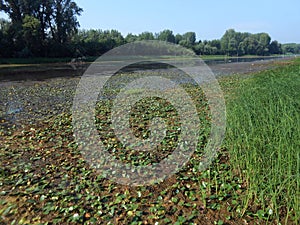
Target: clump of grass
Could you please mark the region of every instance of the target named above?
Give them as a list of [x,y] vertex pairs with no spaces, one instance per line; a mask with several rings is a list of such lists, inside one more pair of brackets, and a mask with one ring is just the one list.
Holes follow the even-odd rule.
[[233,167],[244,181],[247,186],[244,197],[242,195],[242,214],[248,213],[263,219],[275,219],[279,222],[287,223],[291,220],[296,221],[300,219],[300,202],[299,198],[300,178],[300,89],[300,60],[298,59],[291,65],[271,70],[262,72],[249,79],[240,81],[234,98],[228,100],[227,108],[228,118],[228,126],[226,144],[231,156],[231,162]]

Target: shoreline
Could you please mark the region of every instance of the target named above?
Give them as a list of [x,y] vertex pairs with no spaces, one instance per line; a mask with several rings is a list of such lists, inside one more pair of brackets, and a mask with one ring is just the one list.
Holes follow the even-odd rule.
[[[1,83],[13,81],[43,81],[55,78],[67,78],[78,77],[82,76],[91,63],[82,62],[73,64],[69,63],[63,63],[27,65],[21,65],[4,67],[0,67],[0,87]],[[241,73],[241,74],[246,73],[260,71],[268,68],[269,64],[272,64],[273,62],[284,61],[292,59],[294,57],[287,57],[283,58],[269,59],[243,62],[226,62],[228,63],[217,61],[204,61],[210,68],[216,77],[226,75]]]
[[[38,69],[35,73],[28,76],[29,71],[28,70],[22,73],[19,71],[18,76],[14,77],[20,79],[0,80],[0,127],[11,127],[15,125],[19,126],[38,123],[40,121],[62,113],[69,113],[71,109],[76,89],[82,75],[87,67],[87,65],[81,65],[81,67],[75,70],[71,68],[67,70],[69,72],[65,74],[66,68],[61,66],[42,72]],[[245,62],[238,63],[216,64],[209,66],[217,78],[219,78],[236,74],[249,74],[276,67],[276,62],[282,62],[277,60],[263,60],[265,61]],[[38,73],[43,73],[38,78],[34,75]],[[59,76],[62,71],[64,76]]]

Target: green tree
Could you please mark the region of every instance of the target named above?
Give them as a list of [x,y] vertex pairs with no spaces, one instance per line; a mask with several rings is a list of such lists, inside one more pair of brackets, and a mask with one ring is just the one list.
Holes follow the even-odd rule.
[[215,47],[219,50],[221,50],[221,41],[216,39],[215,39],[209,42],[209,44],[210,46]]
[[13,56],[13,41],[10,34],[11,22],[4,19],[0,19],[0,57],[10,57],[12,54]]
[[[54,55],[58,52],[65,54],[66,47],[72,36],[76,33],[79,26],[77,19],[77,17],[82,11],[73,0],[0,0],[0,11],[7,13],[11,20],[12,24],[10,33],[12,33],[14,42],[14,49],[18,51],[26,49],[33,49],[29,44],[34,39],[38,39],[40,44],[35,46],[39,49],[35,49],[34,52],[38,52],[42,51],[44,55],[48,55],[51,50]],[[29,38],[29,40],[23,41],[24,38]],[[34,32],[30,35],[30,30]],[[42,48],[39,48],[41,44]],[[48,48],[50,44],[51,48]]]
[[125,36],[125,41],[126,43],[130,43],[138,40],[138,36],[131,33],[128,33],[126,37]]
[[183,36],[180,34],[176,34],[175,39],[175,43],[178,44],[179,44],[182,39],[183,41]]
[[139,34],[137,39],[140,40],[154,40],[155,39],[153,33],[151,32],[144,32],[140,34]]
[[26,15],[23,20],[22,29],[23,27],[23,35],[26,46],[30,52],[31,53],[34,55],[39,55],[41,52],[41,45],[39,32],[40,30],[40,21],[32,16]]
[[283,52],[286,54],[300,54],[300,44],[292,43],[286,43],[288,44],[283,44],[282,47]]
[[221,40],[221,51],[226,54],[231,55],[241,55],[244,51],[239,47],[243,46],[241,44],[245,39],[248,35],[248,33],[245,33],[237,32],[233,29],[228,29],[222,37]]
[[251,36],[247,38],[240,44],[240,47],[245,54],[253,55],[257,55],[257,51],[258,41],[252,36]]
[[199,42],[199,43],[194,45],[193,49],[196,54],[199,55],[203,55],[204,53],[205,44],[201,42]]
[[269,46],[269,50],[270,54],[280,54],[282,53],[282,49],[281,44],[277,43],[279,42],[275,40],[276,41],[272,41]]
[[229,41],[227,48],[227,53],[228,51],[229,55],[233,55],[237,54],[238,56],[238,48],[239,44],[235,37],[232,37]]
[[182,35],[182,39],[179,43],[180,45],[180,42],[183,42],[182,46],[183,44],[183,46],[191,48],[193,45],[194,47],[194,45],[196,41],[196,36],[195,32],[186,32],[186,33]]
[[79,27],[79,23],[76,16],[80,15],[83,10],[79,7],[77,5],[74,1],[70,0],[53,0],[53,14],[52,23],[49,24],[51,28],[52,34],[53,36],[59,44],[63,44],[67,42],[69,37],[77,32],[77,28]]
[[73,52],[76,52],[76,55],[81,56],[81,55],[94,56],[98,56],[108,51],[113,48],[121,45],[125,43],[125,39],[124,38],[120,32],[116,30],[98,30],[92,29],[90,30],[81,30],[73,37],[72,42],[74,47]]
[[175,43],[175,37],[173,33],[173,31],[167,29],[162,31],[158,34],[158,40],[165,41],[173,43]]
[[230,42],[234,42],[231,40],[235,40],[235,30],[233,29],[229,29],[229,31],[228,29],[222,37],[221,40],[221,48],[224,53],[229,54],[230,54]]
[[257,50],[257,54],[260,55],[269,55],[269,47],[271,40],[271,36],[270,38],[269,34],[265,33],[260,33],[255,35],[257,35],[258,42],[259,42]]

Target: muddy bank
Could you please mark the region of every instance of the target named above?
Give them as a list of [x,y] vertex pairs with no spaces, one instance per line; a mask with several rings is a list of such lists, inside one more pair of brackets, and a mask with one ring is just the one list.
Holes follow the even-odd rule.
[[[4,82],[15,81],[41,81],[50,79],[55,78],[64,78],[77,77],[82,75],[91,63],[83,62],[78,63],[64,63],[42,64],[20,65],[6,65],[4,64],[0,65],[0,84]],[[237,73],[245,73],[257,71],[262,70],[269,67],[273,62],[277,61],[281,61],[291,59],[290,57],[283,58],[277,57],[270,59],[262,60],[258,60],[252,59],[254,61],[235,62],[233,61],[225,62],[221,60],[209,60],[205,61],[206,63],[218,77],[220,75],[225,75]],[[134,71],[137,68],[129,68],[129,67],[125,70],[128,72]],[[247,59],[251,60],[251,58]],[[155,69],[155,63],[154,66]]]
[[242,74],[256,72],[268,69],[274,67],[274,60],[265,60],[265,61],[245,62],[225,63],[209,65],[209,66],[213,72],[217,77],[220,76],[236,74]]
[[[80,78],[88,66],[88,64],[83,64],[72,66],[67,64],[63,65],[55,65],[49,66],[41,65],[30,67],[6,68],[0,68],[0,126],[6,128],[10,127],[14,125],[19,126],[30,123],[36,123],[39,121],[64,112],[70,112],[72,105],[75,92]],[[275,65],[273,60],[264,60],[266,61],[245,62],[237,63],[215,64],[210,65],[210,68],[217,77],[226,75],[250,73],[263,70],[274,67]]]
[[48,64],[26,65],[13,66],[5,65],[0,65],[0,84],[11,81],[41,81],[50,79],[55,78],[64,78],[77,77],[82,75],[89,65],[88,63],[84,63],[76,65],[77,64],[66,64],[61,63],[57,64]]

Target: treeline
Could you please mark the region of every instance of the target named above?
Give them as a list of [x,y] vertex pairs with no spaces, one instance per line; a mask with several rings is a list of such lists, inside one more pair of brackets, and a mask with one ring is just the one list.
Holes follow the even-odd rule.
[[99,29],[97,30],[92,29],[90,30],[80,30],[70,38],[70,46],[73,53],[75,49],[75,55],[96,56],[100,55],[115,47],[128,43],[136,41],[149,40],[159,40],[181,45],[192,50],[199,55],[225,55],[234,56],[253,55],[266,56],[274,54],[300,54],[300,44],[280,44],[277,40],[272,41],[270,35],[266,33],[260,33],[254,34],[237,32],[233,29],[227,30],[221,39],[197,41],[195,32],[187,32],[183,34],[174,34],[173,31],[167,29],[158,33],[146,32],[137,35],[129,33],[125,38],[118,30],[108,30],[104,31]]
[[276,40],[272,41],[270,35],[266,33],[260,33],[256,34],[237,32],[232,29],[227,30],[221,39],[197,41],[195,32],[189,32],[182,34],[174,34],[173,31],[167,29],[158,33],[146,32],[137,35],[133,34],[129,34],[124,37],[118,30],[78,30],[79,24],[77,18],[83,10],[72,0],[0,0],[0,10],[8,14],[10,20],[0,19],[0,57],[68,57],[91,56],[98,56],[120,45],[131,42],[141,40],[158,40],[171,42],[194,50],[196,54],[203,55],[228,55],[232,56],[255,55],[267,56],[273,54],[291,53],[295,54],[299,54],[300,50],[299,45],[295,44],[282,45]]
[[287,44],[283,44],[282,47],[284,53],[289,54],[300,54],[300,44],[293,43],[289,43]]
[[74,54],[74,50],[71,48],[72,44],[72,37],[77,34],[79,25],[77,18],[83,10],[72,0],[0,0],[0,10],[8,15],[11,21],[7,21],[3,19],[0,20],[0,57],[27,57],[34,56],[51,57],[70,56]]

